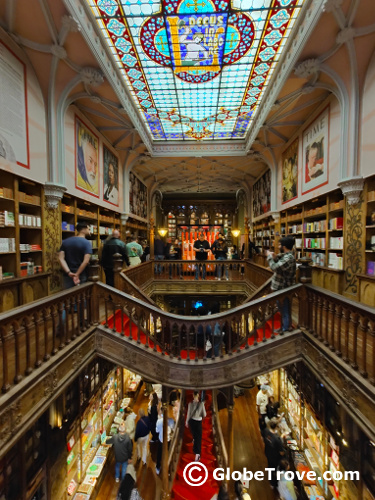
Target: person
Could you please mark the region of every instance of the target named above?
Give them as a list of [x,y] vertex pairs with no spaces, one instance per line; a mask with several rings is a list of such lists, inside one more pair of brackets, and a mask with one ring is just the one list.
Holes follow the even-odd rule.
[[80,137],[77,155],[77,185],[85,190],[98,195],[98,160],[97,141],[84,127],[80,127],[78,134]]
[[[157,235],[155,236],[154,245],[154,257],[155,261],[160,261],[165,259],[165,247],[164,243],[161,238]],[[161,264],[159,263],[155,265],[155,274],[161,274],[162,268]]]
[[[165,250],[169,252],[165,254],[168,260],[181,260],[182,256],[182,251],[180,243],[178,237],[177,240],[176,238],[172,244],[172,239],[169,239]],[[183,277],[181,273],[181,268],[179,263],[177,263],[176,268],[177,275],[182,279]],[[172,273],[174,264],[170,263],[169,264],[169,279],[172,279]]]
[[[277,255],[270,251],[267,252],[267,259],[269,266],[274,273],[271,283],[271,290],[273,291],[282,290],[295,284],[296,268],[296,262],[292,251],[294,244],[294,239],[291,237],[282,237],[279,241],[279,247],[280,253]],[[285,297],[282,302],[278,300],[278,306],[281,312],[281,327],[274,333],[281,333],[285,331],[292,331],[292,326],[290,308],[290,302],[289,297]]]
[[127,407],[125,410],[125,414],[127,415],[124,423],[125,429],[131,440],[134,440],[135,434],[135,420],[137,416],[135,412],[133,412],[131,408]]
[[132,441],[129,436],[126,432],[125,425],[121,424],[119,428],[119,433],[106,439],[106,444],[113,444],[114,448],[115,458],[115,478],[116,482],[120,482],[120,468],[121,470],[121,478],[123,479],[125,477],[129,459],[131,459],[132,453],[133,445]]
[[204,417],[206,417],[206,412],[205,408],[204,403],[200,401],[200,393],[196,391],[193,396],[193,401],[189,403],[188,408],[186,420],[186,427],[190,428],[194,440],[193,447],[193,452],[195,455],[195,461],[199,461],[201,454],[202,428],[202,422]]
[[259,418],[260,425],[265,423],[265,418],[267,414],[267,405],[269,400],[269,396],[268,392],[269,386],[267,385],[261,385],[261,387],[256,397],[256,405]]
[[118,491],[116,500],[131,500],[134,498],[140,498],[138,495],[138,497],[134,494],[139,490],[135,487],[136,481],[136,471],[134,465],[128,460],[128,465],[125,476],[120,485],[119,491]]
[[142,244],[143,252],[142,256],[141,257],[141,261],[142,263],[148,261],[150,258],[150,247],[147,240],[144,240]]
[[270,425],[264,431],[263,436],[265,447],[265,453],[268,463],[268,467],[273,469],[271,476],[270,483],[273,488],[277,488],[277,476],[276,471],[280,461],[284,458],[285,454],[285,450],[281,439],[278,434],[276,422],[270,422]]
[[151,442],[157,442],[158,440],[158,434],[156,431],[156,425],[158,418],[158,409],[159,399],[156,393],[154,391],[150,396],[150,402],[148,408],[148,414],[150,421],[150,429],[152,436]]
[[[156,473],[159,474],[160,472],[162,460],[163,442],[163,414],[159,404],[158,409],[158,419],[156,425],[156,431],[158,434],[159,441],[158,446],[157,454]],[[167,431],[168,447],[172,436],[172,433],[175,427],[175,422],[172,418],[168,418],[168,433]]]
[[117,169],[112,162],[109,162],[108,167],[108,184],[105,185],[104,190],[104,194],[103,196],[104,200],[118,206],[118,191],[117,184],[118,186],[117,175]]
[[114,229],[112,235],[104,242],[101,257],[101,261],[104,271],[106,279],[106,284],[107,284],[113,287],[115,286],[114,281],[114,266],[113,257],[116,253],[121,255],[123,261],[129,266],[130,262],[127,253],[127,249],[125,243],[121,241],[120,236],[120,230]]
[[[195,275],[195,279],[198,280],[199,278],[200,262],[204,261],[207,261],[208,255],[209,250],[210,252],[210,244],[205,238],[204,233],[199,233],[199,239],[194,242],[193,249],[195,252],[195,258],[199,263],[196,264]],[[206,278],[206,266],[205,262],[203,262],[202,267],[202,279],[205,280]]]
[[244,488],[242,482],[239,480],[237,480],[234,485],[235,495],[236,493],[236,498],[239,500],[251,500],[250,496],[246,491],[245,493]]
[[64,273],[63,276],[63,288],[67,289],[86,282],[88,278],[87,266],[90,260],[92,253],[92,244],[85,238],[90,235],[89,225],[83,222],[77,222],[76,229],[78,234],[63,241],[59,251],[59,262]]
[[292,479],[286,479],[285,474],[290,469],[290,465],[288,461],[284,459],[282,459],[279,464],[278,470],[280,471],[280,478],[277,487],[280,498],[280,500],[297,500],[296,489],[295,491],[294,483]]
[[315,142],[307,149],[307,161],[305,169],[305,183],[309,182],[313,179],[323,174],[324,172],[324,158],[319,158],[319,153],[320,147],[319,143]]
[[146,465],[147,457],[147,447],[150,430],[150,421],[149,417],[145,415],[145,412],[141,407],[138,412],[139,419],[137,422],[135,432],[135,437],[134,439],[137,444],[137,460],[142,459],[143,466]]
[[141,257],[143,253],[143,249],[141,245],[137,242],[137,236],[133,235],[130,242],[126,244],[127,251],[130,263],[130,266],[134,266],[140,264],[141,262]]
[[[248,258],[251,259],[252,259],[254,253],[256,254],[260,253],[260,251],[258,247],[253,243],[250,236],[249,237],[249,241],[248,250],[249,254]],[[245,243],[242,244],[241,253],[241,257],[242,259],[245,258]]]
[[[216,260],[222,261],[227,259],[228,248],[225,242],[223,234],[219,233],[218,237],[212,245],[211,250],[214,255]],[[216,267],[216,275],[217,273],[216,279],[221,280],[221,275],[222,277],[225,265],[218,264]],[[227,281],[228,279],[228,266],[226,266],[225,273]]]
[[272,418],[278,417],[278,411],[280,407],[280,403],[279,402],[275,402],[275,400],[274,396],[269,396],[268,405],[267,403],[266,409],[266,413],[269,420],[274,419]]

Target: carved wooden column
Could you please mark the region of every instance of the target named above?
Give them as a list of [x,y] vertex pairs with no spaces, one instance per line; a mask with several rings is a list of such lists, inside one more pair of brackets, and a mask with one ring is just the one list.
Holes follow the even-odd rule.
[[166,500],[170,498],[169,486],[168,469],[168,412],[168,391],[166,386],[162,386],[162,402],[163,424],[163,441],[162,462],[161,466],[162,478],[162,500]]
[[[244,259],[248,259],[249,257],[249,217],[245,217],[244,220],[245,241],[244,246]],[[238,249],[238,251],[239,253],[241,249]]]
[[150,259],[153,260],[154,260],[154,246],[155,226],[155,222],[153,217],[151,214],[149,224],[149,234],[150,254]]
[[[97,291],[95,286],[91,293],[90,302],[91,300],[91,310],[90,312],[91,316],[91,320],[93,324],[99,324],[99,299]],[[97,283],[100,278],[99,274],[100,270],[99,260],[97,256],[92,256],[90,260],[89,267],[89,276],[88,280],[92,282]]]

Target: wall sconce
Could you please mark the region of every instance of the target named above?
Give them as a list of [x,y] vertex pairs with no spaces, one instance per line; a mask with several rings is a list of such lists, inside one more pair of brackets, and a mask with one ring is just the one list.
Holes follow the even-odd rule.
[[158,229],[158,232],[161,237],[167,236],[165,235],[168,233],[168,229],[163,227],[162,227]]
[[239,238],[237,237],[239,236],[241,231],[238,229],[232,229],[231,234],[232,232],[232,234],[235,238]]

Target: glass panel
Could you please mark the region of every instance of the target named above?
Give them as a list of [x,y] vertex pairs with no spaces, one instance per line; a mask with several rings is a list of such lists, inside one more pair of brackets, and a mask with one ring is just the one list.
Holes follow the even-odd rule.
[[272,74],[305,0],[87,0],[103,35],[122,74],[126,85],[135,104],[154,141],[177,140],[206,140],[243,139],[248,132]]

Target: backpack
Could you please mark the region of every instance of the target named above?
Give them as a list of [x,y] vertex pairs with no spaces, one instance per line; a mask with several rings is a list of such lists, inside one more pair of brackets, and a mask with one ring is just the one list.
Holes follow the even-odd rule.
[[131,493],[129,500],[143,500],[139,493],[137,488],[134,488]]

